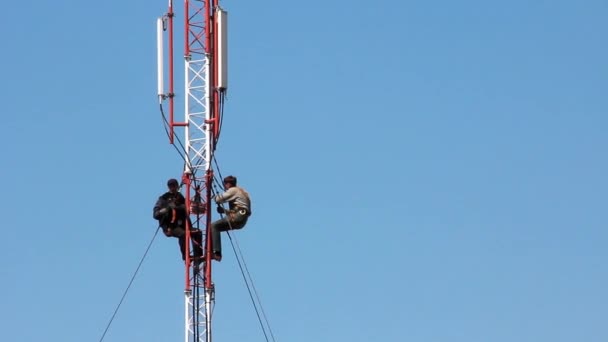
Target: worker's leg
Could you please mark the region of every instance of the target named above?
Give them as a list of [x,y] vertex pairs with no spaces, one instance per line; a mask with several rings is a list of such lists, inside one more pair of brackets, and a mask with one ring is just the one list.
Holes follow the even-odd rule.
[[185,260],[185,233],[182,227],[178,227],[174,226],[168,229],[169,234],[168,236],[177,238],[182,258],[182,260]]
[[221,240],[221,232],[243,228],[247,221],[248,217],[243,215],[236,214],[231,217],[233,218],[229,220],[228,216],[216,221],[212,224],[212,248],[214,256],[218,261],[221,260],[222,253]]
[[[202,234],[200,230],[197,229],[192,231],[190,235],[191,241],[191,248],[192,254],[194,258],[203,256],[202,245]],[[186,252],[186,234],[180,229],[176,230],[182,233],[175,236],[178,240],[180,251],[182,256],[182,260],[185,260]]]
[[[191,241],[190,246],[191,255],[194,257],[199,257],[203,255],[202,244],[202,233],[199,228],[194,228],[192,222],[190,218],[186,216],[183,222],[183,225],[187,223],[190,229],[190,237]],[[184,225],[184,235],[186,228]]]
[[202,232],[198,229],[196,229],[191,231],[191,244],[194,258],[199,257],[203,256],[202,241]]
[[225,217],[212,223],[211,229],[212,241],[212,250],[214,255],[221,257],[222,252],[221,241],[221,233],[219,232],[230,230],[230,225],[227,218]]
[[186,259],[185,257],[186,253],[185,248],[185,235],[183,235],[178,237],[178,242],[182,258],[182,260],[186,261],[184,260]]
[[169,228],[170,219],[169,221],[167,214],[160,216],[158,220],[159,224],[159,225],[162,229],[164,234],[168,237],[172,236],[170,226]]

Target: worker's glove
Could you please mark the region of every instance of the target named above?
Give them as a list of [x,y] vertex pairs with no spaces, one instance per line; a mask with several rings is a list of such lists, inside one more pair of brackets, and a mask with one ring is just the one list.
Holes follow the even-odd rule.
[[217,212],[221,214],[225,213],[225,209],[221,206],[218,205],[216,209],[217,209]]
[[168,209],[167,208],[163,208],[159,210],[159,214],[163,215],[167,213],[168,211]]

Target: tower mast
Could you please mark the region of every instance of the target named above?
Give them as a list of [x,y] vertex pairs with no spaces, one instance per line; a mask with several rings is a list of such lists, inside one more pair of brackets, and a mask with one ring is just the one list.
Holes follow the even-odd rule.
[[[158,21],[158,96],[162,107],[163,101],[169,100],[169,139],[171,144],[175,144],[175,130],[183,126],[185,166],[182,181],[185,186],[186,206],[192,222],[192,227],[188,225],[186,232],[185,289],[185,342],[212,342],[211,314],[215,300],[215,291],[212,279],[211,256],[211,215],[212,187],[214,178],[212,160],[218,138],[223,102],[223,94],[226,89],[226,12],[219,7],[218,0],[184,0],[183,14],[184,42],[184,91],[183,95],[185,116],[183,122],[175,121],[174,66],[174,43],[175,39],[174,24],[176,17],[174,11],[173,0],[169,0],[168,12]],[[192,230],[200,230],[203,235],[203,246],[205,261],[200,268],[190,255]],[[164,88],[164,51],[168,49],[168,93]],[[163,36],[168,35],[167,47],[165,47]]]

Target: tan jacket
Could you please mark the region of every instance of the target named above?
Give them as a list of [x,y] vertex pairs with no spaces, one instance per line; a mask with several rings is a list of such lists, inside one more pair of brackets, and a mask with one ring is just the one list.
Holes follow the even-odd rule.
[[227,202],[229,203],[229,209],[246,209],[251,214],[251,202],[250,197],[247,191],[240,187],[234,186],[229,189],[225,192],[216,196],[215,201],[219,204]]

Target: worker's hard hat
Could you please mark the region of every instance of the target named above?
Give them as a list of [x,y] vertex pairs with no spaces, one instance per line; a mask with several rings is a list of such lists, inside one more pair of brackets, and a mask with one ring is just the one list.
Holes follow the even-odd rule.
[[167,186],[179,186],[179,182],[175,179],[172,178],[167,181]]

